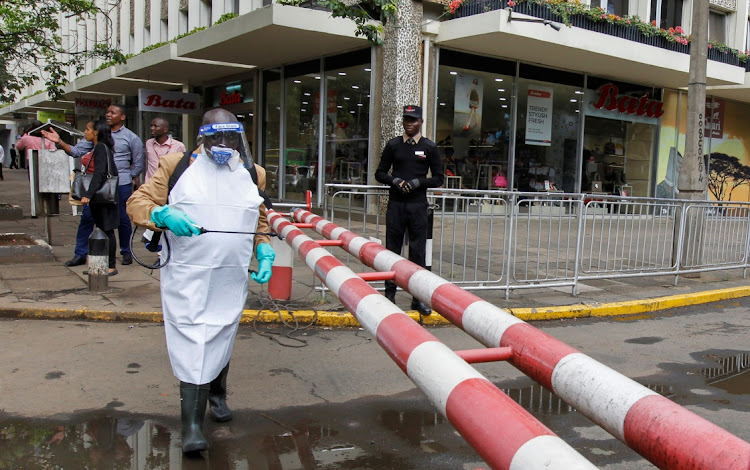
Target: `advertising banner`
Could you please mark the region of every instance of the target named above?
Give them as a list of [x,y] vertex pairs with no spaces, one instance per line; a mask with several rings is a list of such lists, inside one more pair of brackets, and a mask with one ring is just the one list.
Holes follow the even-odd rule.
[[483,94],[483,78],[471,75],[458,74],[456,77],[454,111],[454,135],[467,138],[476,139],[481,139],[481,130]]
[[138,111],[149,111],[159,113],[192,114],[200,114],[200,96],[197,94],[143,89],[139,89],[138,94]]
[[720,139],[725,135],[723,131],[724,127],[725,101],[718,99],[711,100],[709,97],[706,101],[705,126],[706,131],[705,136]]
[[547,146],[551,146],[552,115],[553,111],[553,89],[545,86],[530,84],[528,88],[528,94],[526,116],[526,122],[525,143],[528,145]]
[[65,111],[37,111],[37,119],[43,123],[47,123],[49,119],[65,122]]

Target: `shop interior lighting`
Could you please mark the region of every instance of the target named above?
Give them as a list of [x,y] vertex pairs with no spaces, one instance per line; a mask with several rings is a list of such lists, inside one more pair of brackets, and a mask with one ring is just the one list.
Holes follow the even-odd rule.
[[571,100],[569,101],[574,103],[578,101],[577,99],[569,99]]
[[341,105],[337,105],[337,108],[342,109],[342,106]]
[[353,85],[352,84],[352,88],[355,89],[359,89],[359,86]]
[[310,96],[312,95],[308,92],[306,92],[305,91],[304,96]]
[[338,72],[338,75],[342,76],[346,76],[346,73],[344,72]]
[[504,80],[501,78],[496,78],[495,81],[497,82],[501,82]]
[[504,97],[500,97],[499,100],[501,101],[505,101],[508,100]]
[[450,73],[449,71],[450,75],[455,75],[459,74],[455,71],[450,71]]
[[576,94],[583,95],[584,93],[584,92],[580,90],[576,90],[575,93]]
[[307,101],[303,101],[302,104],[306,105],[309,103]]
[[447,104],[443,102],[442,102],[438,104],[441,106],[445,106]]
[[356,112],[353,110],[351,110],[350,113],[353,114]]
[[505,89],[501,88],[497,89],[498,92],[505,92]]
[[557,24],[549,20],[538,18],[533,18],[513,17],[513,11],[511,7],[507,7],[506,10],[508,14],[507,22],[518,21],[522,22],[539,23],[549,26],[556,31],[560,31],[561,27]]
[[357,103],[358,108],[359,107],[362,107],[364,105],[361,103]]
[[372,69],[368,68],[363,69],[367,72],[371,72],[371,70]]
[[315,76],[316,81],[317,80],[320,80],[322,78],[319,76]]
[[503,108],[507,108],[508,106],[504,104],[505,105],[500,106]]
[[345,95],[344,100],[350,100],[350,97],[346,96]]
[[294,80],[294,83],[300,84],[301,82],[301,80]]
[[301,112],[306,112],[306,109],[301,109]]

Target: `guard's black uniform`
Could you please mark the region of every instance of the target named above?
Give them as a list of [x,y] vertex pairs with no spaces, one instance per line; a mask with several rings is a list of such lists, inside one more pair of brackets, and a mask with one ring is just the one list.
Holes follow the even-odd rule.
[[[440,156],[436,144],[418,133],[412,139],[413,143],[407,142],[409,138],[405,135],[391,139],[386,145],[382,153],[381,161],[375,173],[375,178],[379,182],[390,186],[388,207],[386,217],[386,248],[396,253],[401,253],[405,231],[409,233],[409,260],[425,268],[425,253],[428,219],[427,188],[443,186],[443,174]],[[415,179],[419,180],[419,186],[407,194],[403,194],[393,183],[398,178],[407,182]],[[386,281],[386,293],[395,294],[396,284],[391,281]],[[428,169],[433,177],[427,178]],[[392,167],[392,174],[387,174]]]

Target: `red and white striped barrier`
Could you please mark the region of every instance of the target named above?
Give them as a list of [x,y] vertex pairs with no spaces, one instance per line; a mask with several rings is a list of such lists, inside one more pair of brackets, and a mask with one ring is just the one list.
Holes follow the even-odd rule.
[[331,290],[396,363],[493,469],[523,469],[538,468],[568,470],[596,468],[567,444],[436,338],[418,324],[325,249],[278,213],[268,210],[268,219],[273,229],[284,236],[285,240],[313,271]]
[[396,283],[488,347],[512,347],[512,353],[509,362],[527,375],[555,393],[563,400],[660,468],[687,470],[694,469],[750,469],[750,444],[745,441],[554,338],[540,331],[505,311],[464,290],[375,243],[309,212],[300,209],[293,213],[296,220],[312,225],[317,232],[327,238],[341,241],[343,248],[377,271],[394,271]]

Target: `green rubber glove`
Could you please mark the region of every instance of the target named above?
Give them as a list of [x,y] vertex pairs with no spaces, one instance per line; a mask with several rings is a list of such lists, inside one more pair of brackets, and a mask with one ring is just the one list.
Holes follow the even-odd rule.
[[262,243],[257,246],[255,256],[258,261],[258,273],[251,273],[251,278],[257,283],[262,284],[266,283],[270,280],[272,273],[272,265],[275,258],[275,253],[269,243]]
[[191,220],[189,216],[182,211],[170,208],[167,204],[157,208],[152,211],[150,217],[151,221],[161,228],[165,227],[178,236],[187,236],[200,235],[200,228]]

